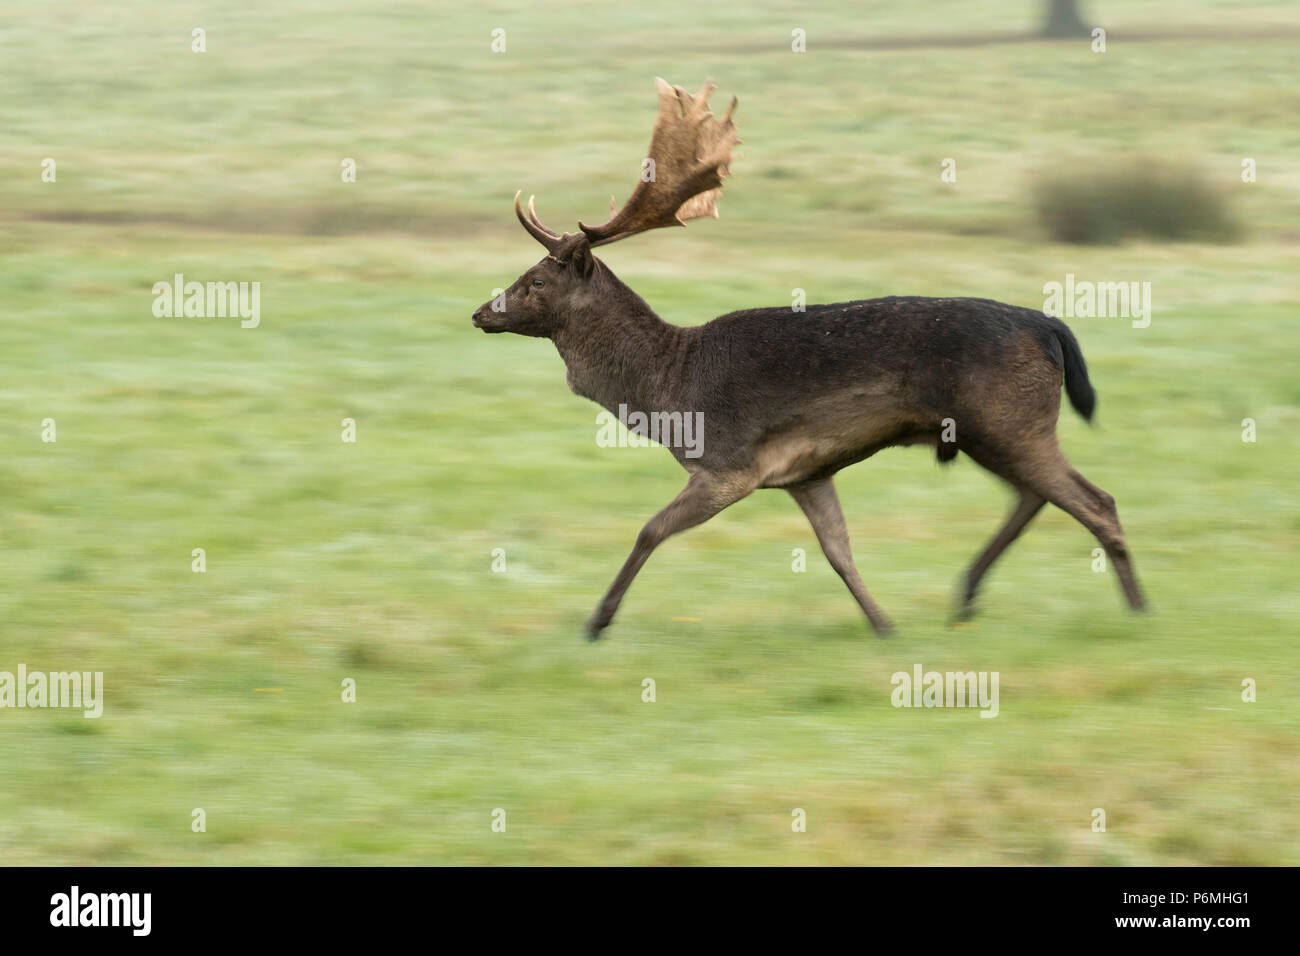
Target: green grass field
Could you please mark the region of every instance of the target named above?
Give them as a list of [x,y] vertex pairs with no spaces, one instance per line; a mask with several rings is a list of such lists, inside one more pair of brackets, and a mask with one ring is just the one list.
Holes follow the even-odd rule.
[[[1300,864],[1300,673],[1298,665],[1300,179],[1295,7],[1282,3],[1085,2],[1110,37],[1104,55],[1079,42],[981,42],[1037,26],[1039,2],[837,3],[793,14],[782,4],[711,5],[283,4],[236,12],[227,4],[10,4],[0,15],[5,96],[0,173],[0,669],[103,671],[104,716],[94,721],[73,710],[0,710],[0,862],[11,864]],[[665,450],[597,448],[595,406],[571,394],[550,343],[472,330],[469,312],[541,256],[509,209],[516,188],[536,193],[542,219],[570,230],[631,190],[654,113],[653,76],[738,94],[742,152],[721,204],[721,218],[611,246],[602,258],[668,320],[689,325],[744,307],[895,294],[983,296],[1039,308],[1051,280],[1150,281],[1156,310],[1149,329],[1118,319],[1073,319],[1100,398],[1096,428],[1063,411],[1061,440],[1074,465],[1116,497],[1152,614],[1125,611],[1112,573],[1092,573],[1093,538],[1064,513],[1047,510],[990,576],[971,626],[947,626],[956,578],[1003,519],[1011,497],[968,459],[940,470],[930,450],[896,449],[842,473],[838,483],[863,580],[900,628],[894,639],[875,639],[786,494],[762,491],[655,553],[601,644],[583,642],[581,628],[646,520],[685,479]],[[1033,183],[1057,164],[1142,156],[1181,162],[1219,185],[1243,229],[1238,242],[1075,247],[1050,242],[1032,213]],[[924,668],[1001,673],[1000,715],[892,707],[890,674]],[[261,282],[261,326],[220,318],[154,318],[151,287],[181,272],[189,279]],[[792,29],[808,30],[807,54],[789,52]],[[1241,158],[1258,161],[1258,182],[1241,183]],[[207,30],[207,53],[190,52],[192,28]],[[957,159],[957,183],[939,181],[944,157]],[[341,419],[356,419],[357,443],[341,441]],[[794,548],[808,550],[807,573],[791,572]],[[207,573],[191,572],[192,549],[206,549]],[[357,182],[340,181],[343,158],[357,160]]]

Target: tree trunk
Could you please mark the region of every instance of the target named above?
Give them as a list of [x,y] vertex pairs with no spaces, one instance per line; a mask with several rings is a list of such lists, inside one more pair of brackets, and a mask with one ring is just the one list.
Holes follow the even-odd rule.
[[1047,17],[1041,35],[1048,38],[1065,38],[1089,35],[1089,31],[1080,17],[1076,0],[1048,0]]

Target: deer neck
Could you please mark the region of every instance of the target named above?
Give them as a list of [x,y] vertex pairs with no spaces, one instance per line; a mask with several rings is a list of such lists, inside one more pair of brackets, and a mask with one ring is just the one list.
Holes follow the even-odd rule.
[[681,408],[685,384],[678,373],[685,329],[665,322],[643,302],[628,302],[616,309],[582,316],[580,321],[572,322],[553,336],[553,341],[567,368],[567,383],[572,391],[597,403],[617,415],[623,405],[629,411],[649,412]]

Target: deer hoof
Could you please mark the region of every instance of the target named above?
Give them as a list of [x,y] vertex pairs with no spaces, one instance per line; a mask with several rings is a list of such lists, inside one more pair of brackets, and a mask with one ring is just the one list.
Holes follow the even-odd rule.
[[958,627],[967,625],[975,615],[976,611],[975,607],[973,603],[966,603],[954,610],[948,622],[949,627]]

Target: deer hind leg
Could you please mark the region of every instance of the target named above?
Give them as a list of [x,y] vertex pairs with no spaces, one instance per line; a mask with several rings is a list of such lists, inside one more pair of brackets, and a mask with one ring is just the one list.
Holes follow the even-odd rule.
[[958,619],[968,618],[974,612],[974,601],[982,578],[1005,550],[1016,540],[1046,503],[1045,497],[1027,487],[1018,487],[1019,499],[1008,519],[973,562],[966,573],[962,600],[956,615]]
[[1032,485],[1036,491],[1074,517],[1098,539],[1115,569],[1127,601],[1134,610],[1144,610],[1145,601],[1133,570],[1132,562],[1113,497],[1083,477],[1059,454],[1050,469],[1045,469],[1033,478]]
[[828,478],[791,487],[787,489],[807,517],[829,562],[848,587],[877,633],[883,635],[893,631],[892,624],[869,595],[853,562],[846,526],[832,480]]
[[597,640],[604,628],[610,624],[629,586],[656,547],[671,535],[703,523],[733,503],[748,495],[756,486],[752,479],[735,475],[719,476],[697,471],[672,502],[650,519],[639,533],[631,553],[586,626],[588,640]]

